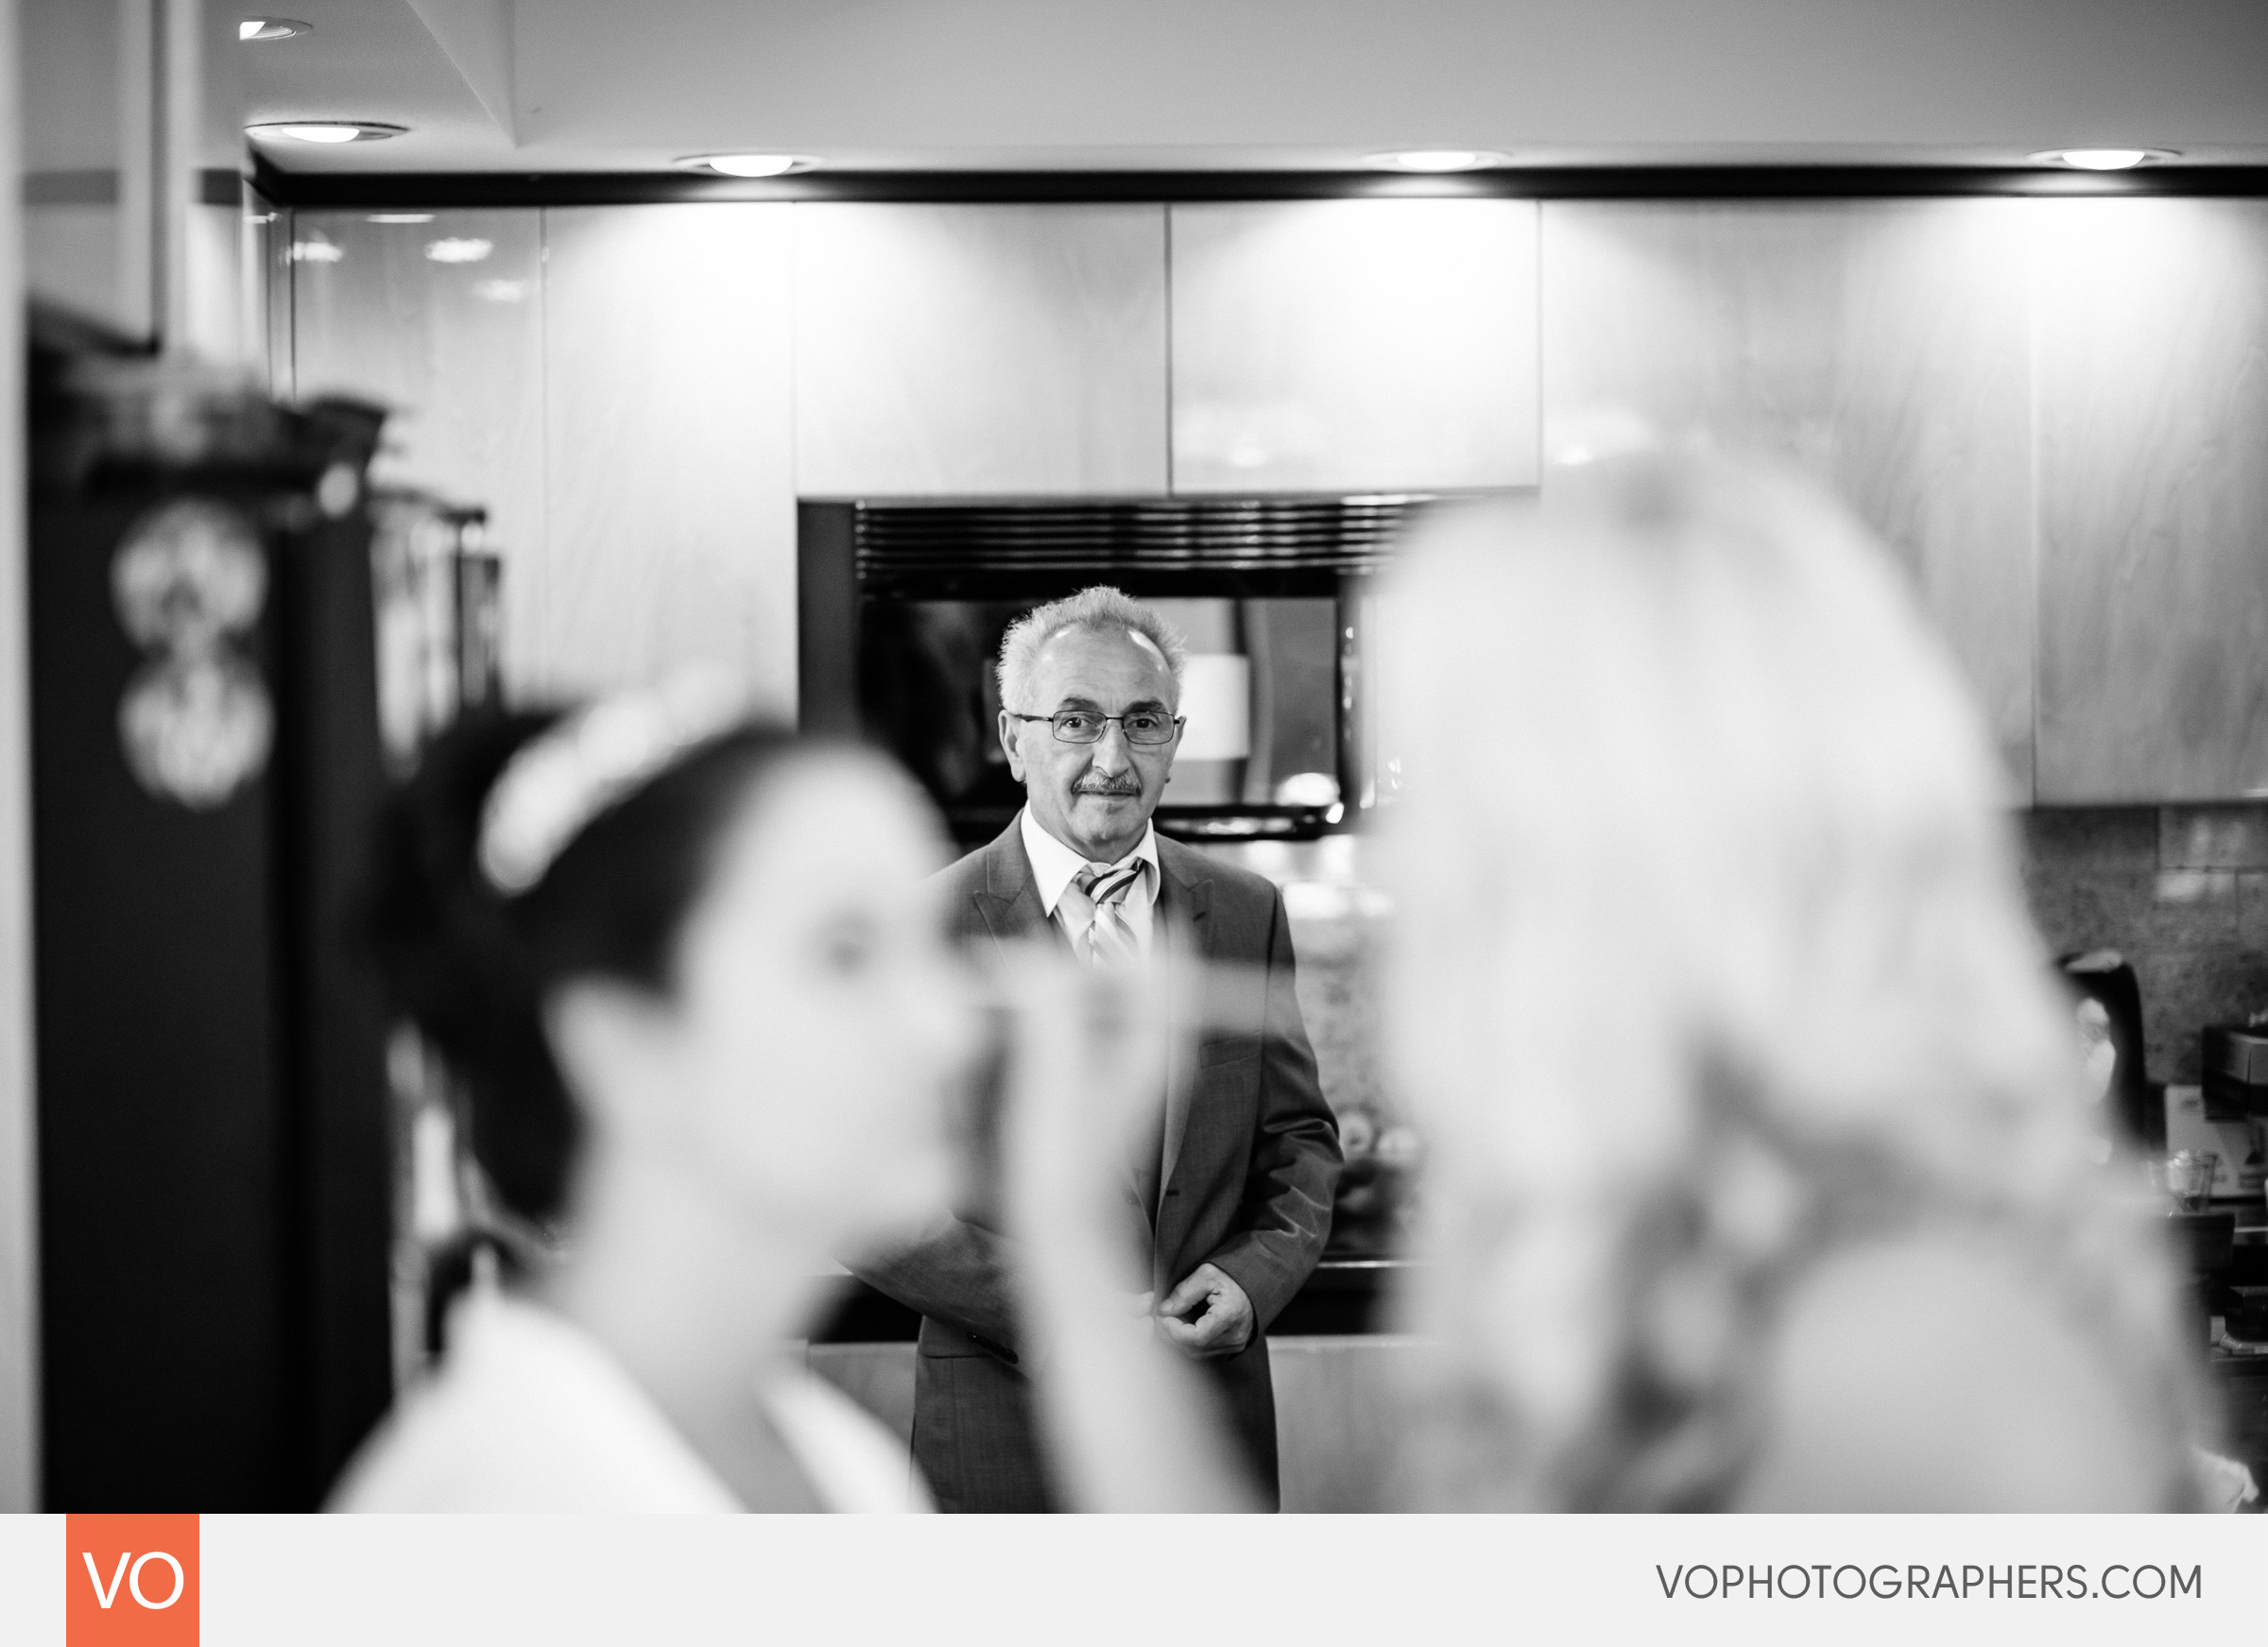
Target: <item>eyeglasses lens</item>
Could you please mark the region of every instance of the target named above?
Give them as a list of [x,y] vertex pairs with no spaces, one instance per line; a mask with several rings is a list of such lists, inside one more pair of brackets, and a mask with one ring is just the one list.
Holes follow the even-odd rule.
[[1057,740],[1074,744],[1092,744],[1100,741],[1108,722],[1118,720],[1127,743],[1140,746],[1160,746],[1170,742],[1175,731],[1172,716],[1143,712],[1122,717],[1109,717],[1080,712],[1067,712],[1051,718],[1054,734]]

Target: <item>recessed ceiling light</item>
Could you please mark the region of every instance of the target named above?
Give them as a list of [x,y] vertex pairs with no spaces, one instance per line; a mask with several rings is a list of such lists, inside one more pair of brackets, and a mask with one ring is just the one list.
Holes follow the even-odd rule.
[[820,163],[816,157],[776,153],[724,153],[686,157],[678,163],[681,166],[742,178],[768,178],[811,169]]
[[430,223],[435,219],[432,213],[393,213],[369,214],[366,219],[369,223],[383,225],[419,225]]
[[2177,159],[2179,151],[2155,148],[2073,147],[2036,152],[2029,157],[2036,163],[2060,164],[2080,169],[2105,171],[2130,169],[2143,164]]
[[312,32],[312,26],[302,21],[277,17],[255,17],[242,20],[239,25],[239,42],[266,42],[303,36]]
[[340,145],[356,142],[379,141],[404,134],[406,129],[398,125],[371,122],[337,121],[261,123],[246,128],[248,134],[255,138],[285,140],[316,144]]
[[1421,173],[1449,173],[1488,168],[1507,163],[1509,157],[1500,152],[1468,149],[1411,149],[1377,153],[1366,157],[1365,163],[1370,166]]

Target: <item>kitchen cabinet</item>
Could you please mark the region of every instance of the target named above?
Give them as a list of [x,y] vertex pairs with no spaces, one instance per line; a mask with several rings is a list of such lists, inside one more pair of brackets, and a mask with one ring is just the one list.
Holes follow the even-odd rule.
[[507,575],[530,583],[508,643],[522,688],[581,695],[653,678],[683,664],[713,663],[730,669],[763,708],[791,718],[795,708],[796,632],[790,206],[757,202],[553,209],[545,212],[543,435],[547,533],[540,555],[516,558]]
[[291,216],[288,250],[292,320],[292,392],[301,399],[339,393],[375,401],[391,410],[371,480],[434,491],[451,502],[487,507],[491,540],[504,554],[504,651],[510,691],[525,688],[524,636],[542,632],[539,580],[528,574],[543,549],[545,523],[541,224],[536,209],[422,213],[298,212]]
[[[1408,1453],[1409,1436],[1400,1401],[1407,1364],[1421,1351],[1418,1340],[1392,1334],[1271,1336],[1267,1347],[1275,1393],[1282,1511],[1286,1513],[1371,1511],[1383,1508]],[[803,1353],[807,1370],[835,1385],[905,1442],[911,1445],[917,1355],[912,1342],[811,1343]]]
[[2039,202],[2036,272],[2039,523],[2039,799],[2049,802],[2191,801],[2268,794],[2268,201],[2250,199],[2088,199]]
[[295,392],[358,394],[392,408],[376,478],[489,508],[490,539],[505,558],[503,652],[508,695],[522,701],[588,695],[653,678],[685,662],[721,662],[744,679],[758,705],[792,716],[795,675],[791,249],[787,205],[724,204],[443,213],[298,213],[291,227]]
[[2268,791],[2268,201],[2234,199],[1951,199],[1792,202],[1405,200],[1099,205],[731,204],[423,213],[298,212],[274,226],[289,391],[360,393],[396,408],[375,477],[486,506],[505,557],[507,682],[516,695],[593,691],[694,657],[723,660],[783,712],[795,680],[793,498],[1200,495],[1527,487],[1560,458],[1644,429],[1780,454],[1832,486],[1892,549],[1970,681],[2019,801],[2211,801]]
[[1366,1334],[1270,1336],[1268,1348],[1277,1406],[1280,1490],[1285,1513],[1373,1512],[1395,1507],[1409,1470],[1414,1441],[1407,1405],[1412,1368],[1424,1353],[1423,1342],[1406,1335]]
[[2257,1484],[2268,1480],[2268,1360],[2242,1358],[2216,1352],[2208,1364],[2221,1403],[2223,1450],[2252,1470]]
[[1160,495],[1166,489],[1166,284],[1164,208],[1153,205],[907,205],[825,202],[795,205],[796,477],[804,497]]
[[1532,486],[1537,476],[1537,205],[1514,200],[1348,200],[1344,201],[1177,204],[1171,209],[1173,489],[1181,493],[1459,489]]
[[1644,435],[1770,453],[1799,465],[1838,492],[1904,564],[1922,603],[1966,672],[2020,802],[2033,792],[2033,520],[2028,201],[2008,200],[1800,202],[1549,202],[1542,208],[1543,449],[1548,467]]

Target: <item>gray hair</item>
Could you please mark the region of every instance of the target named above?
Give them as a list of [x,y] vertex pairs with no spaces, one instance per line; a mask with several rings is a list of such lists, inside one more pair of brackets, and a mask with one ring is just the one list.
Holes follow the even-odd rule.
[[1092,586],[1057,601],[1040,606],[1009,626],[1003,639],[996,673],[1004,708],[1019,712],[1037,710],[1027,701],[1032,673],[1042,647],[1056,636],[1074,627],[1101,632],[1124,632],[1152,644],[1160,653],[1172,676],[1177,708],[1187,653],[1185,638],[1157,611],[1110,586]]

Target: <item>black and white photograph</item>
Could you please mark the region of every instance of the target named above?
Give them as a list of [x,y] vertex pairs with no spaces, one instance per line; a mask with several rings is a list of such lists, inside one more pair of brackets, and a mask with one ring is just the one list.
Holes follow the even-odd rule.
[[[2051,1598],[2118,1600],[2146,1571],[2194,1610],[2268,1574],[2149,1527],[2268,1509],[2268,9],[2256,0],[217,0],[0,2],[4,140],[22,180],[0,220],[0,1508],[55,1518],[204,1517],[207,1585],[168,1553],[86,1543],[102,1629],[163,1615],[219,1640],[231,1517],[981,1515],[1003,1564],[1054,1537],[1033,1517],[1889,1515],[1881,1561],[1778,1569],[1761,1543],[1739,1593],[1969,1595],[1897,1529],[2142,1528],[2127,1544],[1968,1560],[2045,1562]],[[1262,1580],[1267,1539],[1116,1521],[1153,1601],[1206,1607]],[[1628,1608],[1672,1632],[1734,1567],[1629,1524]]]

